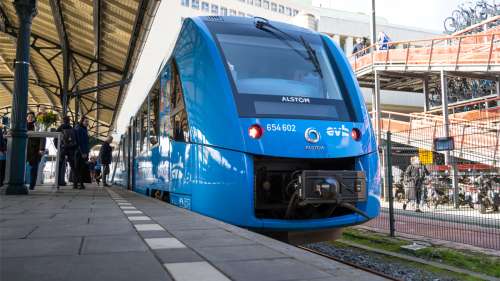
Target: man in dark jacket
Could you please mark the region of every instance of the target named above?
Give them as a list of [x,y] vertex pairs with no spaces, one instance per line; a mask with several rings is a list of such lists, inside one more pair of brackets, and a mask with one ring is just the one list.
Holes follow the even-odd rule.
[[64,186],[66,185],[65,178],[66,167],[66,163],[70,163],[69,164],[74,173],[74,158],[75,150],[77,146],[76,140],[75,133],[70,123],[70,117],[66,115],[63,119],[63,123],[57,128],[57,132],[61,132],[62,134],[60,148],[59,171],[59,185]]
[[[416,200],[416,212],[421,212],[420,207],[424,194],[423,185],[425,178],[429,173],[425,166],[421,164],[418,156],[411,157],[411,163],[406,169],[404,174],[404,178],[406,183],[407,189],[406,193],[408,194],[407,199],[409,201]],[[407,202],[403,204],[403,209],[406,209]]]
[[3,124],[0,123],[0,186],[2,186],[5,178],[6,156],[7,148],[7,141],[5,137],[4,136],[4,129]]
[[106,140],[102,145],[100,149],[99,156],[100,161],[102,166],[103,166],[103,186],[111,186],[107,184],[107,176],[109,175],[110,171],[110,166],[112,159],[112,148],[110,145],[114,139],[110,136],[108,136]]
[[[45,138],[35,137],[31,137],[28,139],[27,150],[27,161],[30,165],[30,178],[29,189],[33,190],[36,184],[39,164],[41,160],[42,156],[45,152],[45,146],[46,142]],[[35,125],[36,121],[34,112],[29,112],[27,119],[27,131],[35,131]]]
[[75,126],[74,131],[75,134],[77,147],[76,146],[74,157],[74,171],[73,188],[78,188],[78,184],[80,185],[79,189],[85,189],[84,182],[84,177],[86,172],[88,168],[86,162],[88,158],[89,150],[89,141],[87,128],[88,124],[88,120],[85,116],[81,118],[79,123]]

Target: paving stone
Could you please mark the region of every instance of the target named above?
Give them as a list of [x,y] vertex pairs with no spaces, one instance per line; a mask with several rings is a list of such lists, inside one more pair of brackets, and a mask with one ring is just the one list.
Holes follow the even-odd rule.
[[0,239],[19,239],[24,238],[30,234],[31,232],[37,228],[37,226],[17,226],[15,227],[9,226],[7,227],[0,227]]
[[227,277],[207,262],[202,261],[202,262],[173,263],[168,263],[164,265],[176,281],[190,281],[194,280],[213,281],[231,281]]
[[155,250],[155,255],[159,258],[162,263],[188,262],[203,261],[204,259],[194,251],[188,248],[173,248],[171,249],[163,249]]
[[319,271],[318,269],[296,260],[287,258],[287,259],[260,260],[225,262],[215,262],[214,264],[221,270],[235,280],[241,281],[252,280],[266,281],[283,280],[294,280],[301,279],[308,280],[316,278],[331,277],[325,272]]
[[30,238],[51,237],[77,236],[100,235],[119,235],[126,234],[131,235],[135,232],[133,228],[128,224],[117,224],[112,223],[108,224],[92,224],[73,226],[64,226],[50,227],[44,226],[37,228],[34,232],[29,235]]
[[82,238],[78,238],[57,238],[35,239],[26,239],[4,240],[0,243],[0,257],[4,258],[15,257],[51,256],[52,255],[76,255],[78,254]]
[[177,239],[169,237],[170,238],[146,238],[145,241],[153,250],[160,249],[182,248],[183,248],[187,247]]
[[189,245],[193,247],[223,246],[238,245],[248,245],[255,244],[255,242],[236,235],[227,231],[219,229],[211,229],[205,230],[188,230],[176,231],[170,230],[172,234],[180,240]]
[[281,253],[260,245],[240,245],[238,246],[209,247],[197,248],[197,251],[203,256],[210,261],[229,261],[246,260],[265,259],[278,258],[282,258],[287,257]]
[[163,238],[172,237],[172,235],[166,231],[164,230],[160,230],[162,231],[153,231],[139,232],[139,234],[143,239],[148,238]]
[[[145,216],[130,216],[129,215],[128,220],[133,221],[150,221],[151,219],[149,217]],[[1,222],[0,224],[1,226]]]
[[138,231],[153,231],[164,230],[160,225],[156,224],[135,224],[134,226],[137,230]]
[[113,252],[126,252],[141,251],[143,252],[148,250],[148,248],[140,237],[136,235],[113,235],[111,236],[91,236],[85,237],[83,246],[82,250],[82,254],[110,253]]
[[90,224],[120,224],[129,225],[130,223],[128,219],[124,216],[119,216],[121,217],[91,217],[89,221]]
[[143,214],[143,212],[136,210],[126,210],[122,212],[127,215],[134,214]]
[[40,281],[101,281],[105,280],[134,281],[140,280],[155,281],[168,281],[172,280],[159,262],[154,257],[150,252],[131,252],[129,253],[121,253],[90,255],[74,256],[43,257],[25,258],[12,258],[0,259],[0,280],[17,281],[35,280]]

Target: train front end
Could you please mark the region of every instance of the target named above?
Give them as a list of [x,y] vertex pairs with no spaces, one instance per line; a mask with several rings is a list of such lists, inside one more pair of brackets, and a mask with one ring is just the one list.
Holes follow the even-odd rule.
[[251,191],[248,195],[252,211],[240,224],[257,229],[276,231],[313,231],[338,228],[362,223],[377,216],[379,212],[380,179],[377,148],[369,117],[358,84],[344,55],[329,37],[290,25],[272,22],[260,18],[248,19],[206,17],[204,23],[212,37],[229,83],[237,111],[240,132],[242,136],[248,187]]

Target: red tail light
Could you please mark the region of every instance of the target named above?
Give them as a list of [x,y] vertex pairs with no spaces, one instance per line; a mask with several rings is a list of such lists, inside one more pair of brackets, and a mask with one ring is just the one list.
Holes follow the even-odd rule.
[[359,129],[355,128],[353,128],[351,132],[351,134],[352,138],[356,141],[359,141],[361,138],[361,133]]
[[254,139],[258,139],[262,137],[263,134],[263,130],[261,126],[257,124],[254,124],[249,127],[248,132],[249,136]]

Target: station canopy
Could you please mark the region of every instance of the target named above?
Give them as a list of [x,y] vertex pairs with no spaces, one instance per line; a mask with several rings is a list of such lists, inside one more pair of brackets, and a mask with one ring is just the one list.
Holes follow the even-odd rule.
[[[41,107],[61,113],[63,106],[63,95],[67,93],[68,106],[67,113],[74,118],[84,115],[90,120],[89,132],[97,137],[102,138],[111,133],[126,92],[128,83],[134,70],[155,14],[159,4],[159,0],[37,0],[37,15],[33,18],[31,39],[28,104],[30,110],[37,112]],[[0,115],[4,116],[11,111],[14,80],[14,66],[19,23],[13,1],[0,1]]]

